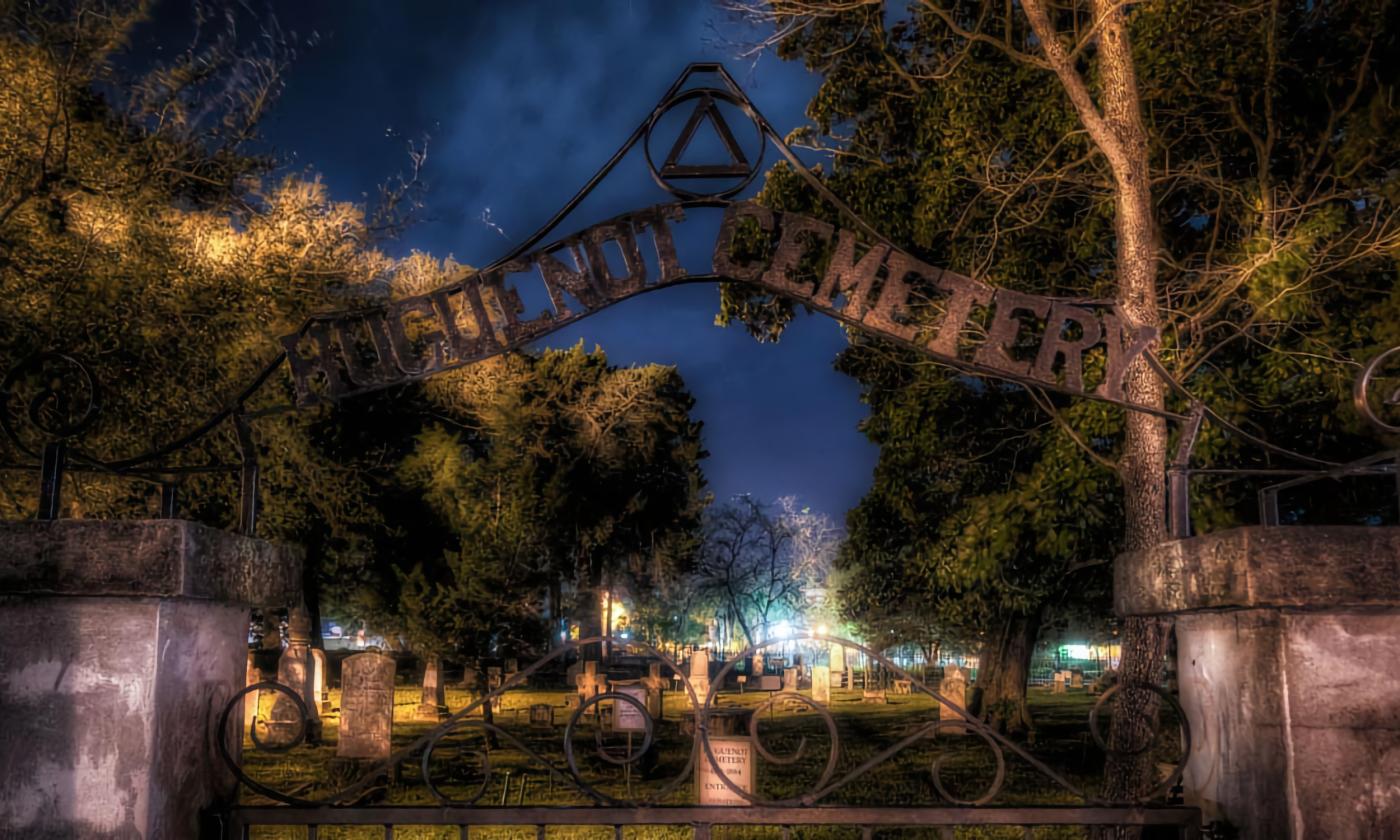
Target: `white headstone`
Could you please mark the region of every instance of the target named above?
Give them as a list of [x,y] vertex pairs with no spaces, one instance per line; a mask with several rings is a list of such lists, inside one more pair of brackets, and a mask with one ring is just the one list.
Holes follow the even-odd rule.
[[751,739],[746,737],[710,737],[708,741],[718,767],[712,764],[702,747],[696,763],[699,805],[747,806],[753,804],[732,790],[724,782],[725,777],[738,788],[748,793],[753,794],[753,747]]
[[821,665],[814,665],[812,672],[812,699],[817,702],[825,704],[830,702],[830,671],[829,666]]
[[797,692],[799,684],[799,670],[795,667],[784,668],[783,674],[782,689],[784,691]]
[[[939,687],[938,692],[944,699],[966,710],[966,690],[967,682],[965,674],[958,665],[951,663],[944,668],[944,675]],[[948,734],[966,734],[965,716],[947,705],[940,703],[940,721],[950,721],[954,723],[940,725],[937,732]]]
[[[245,735],[250,729],[258,712],[259,706],[259,699],[261,691],[244,694],[242,702],[244,715],[243,731]],[[255,654],[252,650],[248,652],[247,665],[245,680],[245,687],[261,682],[261,674],[255,664]]]
[[416,710],[416,717],[421,720],[437,721],[448,714],[445,698],[445,688],[441,672],[442,667],[440,657],[434,656],[428,658],[425,667],[419,705]]
[[323,713],[330,711],[329,696],[327,681],[327,663],[325,651],[318,648],[312,648],[310,652],[312,657],[312,695],[318,705],[319,711]]
[[830,671],[834,674],[841,674],[847,670],[846,666],[845,651],[844,646],[835,642],[831,642],[829,648],[829,663]]
[[618,732],[644,732],[648,727],[648,699],[649,693],[647,687],[639,683],[628,685],[614,685],[612,691],[632,698],[638,702],[640,706],[621,700],[614,700],[613,729]]
[[1064,671],[1058,671],[1054,674],[1053,683],[1052,694],[1066,694],[1066,679]]

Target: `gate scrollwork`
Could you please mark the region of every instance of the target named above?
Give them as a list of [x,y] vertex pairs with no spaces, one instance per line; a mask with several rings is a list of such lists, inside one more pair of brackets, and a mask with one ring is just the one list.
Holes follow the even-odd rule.
[[[676,661],[646,642],[616,637],[595,637],[564,644],[379,762],[368,763],[361,778],[324,797],[306,798],[282,791],[252,777],[227,743],[220,743],[220,754],[236,778],[253,792],[288,805],[308,807],[352,803],[397,766],[417,760],[427,792],[442,806],[472,806],[480,803],[491,785],[491,749],[469,750],[482,781],[464,797],[452,796],[434,775],[434,756],[455,732],[476,731],[493,737],[500,748],[515,751],[533,766],[600,806],[623,807],[675,804],[677,792],[693,780],[697,760],[720,767],[712,742],[713,723],[720,708],[719,689],[741,663],[768,647],[818,642],[853,650],[934,701],[933,717],[848,769],[840,766],[844,752],[841,727],[829,704],[787,688],[753,706],[747,729],[755,757],[791,779],[791,768],[805,761],[821,771],[795,795],[772,799],[743,789],[718,769],[713,776],[744,802],[767,807],[806,807],[826,803],[837,793],[908,749],[955,727],[978,738],[990,752],[996,769],[986,787],[974,796],[955,795],[942,775],[951,751],[939,750],[928,766],[930,784],[946,805],[984,806],[1005,793],[1008,759],[1020,761],[1083,803],[1096,806],[1151,805],[1179,782],[1192,747],[1189,724],[1174,696],[1157,686],[1146,685],[1172,713],[1180,730],[1181,756],[1167,778],[1147,796],[1128,802],[1107,801],[1073,782],[1016,742],[881,654],[857,642],[824,636],[800,636],[760,642],[721,664],[703,698]],[[688,757],[677,774],[638,798],[614,796],[586,776],[581,760],[590,756],[575,741],[593,711],[592,758],[613,769],[635,768],[659,740],[658,724],[641,701],[624,692],[606,691],[581,699],[563,728],[563,765],[547,757],[505,726],[472,716],[569,654],[603,644],[662,663],[662,669],[679,678],[696,718]],[[801,736],[794,748],[782,749],[764,739],[765,712],[787,705],[820,722],[829,742],[825,758],[809,750],[808,736]],[[236,692],[224,707],[218,731],[228,733],[245,697],[272,690],[289,696],[302,722],[289,744],[271,744],[257,737],[254,723],[251,748],[284,753],[303,744],[311,725],[308,707],[287,686],[262,681]],[[607,744],[599,713],[608,703],[633,705],[644,724],[639,741],[620,750]],[[1139,753],[1149,744],[1112,748],[1100,733],[1099,718],[1104,708],[1125,686],[1110,686],[1098,699],[1089,716],[1089,734],[1103,752]],[[951,711],[957,718],[940,720],[942,708]]]

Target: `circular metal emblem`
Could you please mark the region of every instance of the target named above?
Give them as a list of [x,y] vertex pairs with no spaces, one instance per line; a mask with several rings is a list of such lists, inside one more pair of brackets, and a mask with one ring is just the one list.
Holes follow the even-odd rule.
[[1393,434],[1400,433],[1400,345],[1389,349],[1372,358],[1363,368],[1355,381],[1353,394],[1355,406],[1365,419],[1380,431]]
[[[649,169],[653,177],[662,188],[682,199],[730,198],[751,183],[761,167],[763,152],[763,130],[747,101],[726,90],[715,88],[696,88],[680,92],[661,104],[646,124],[643,147]],[[651,151],[653,137],[660,123],[672,110],[692,102],[691,112],[659,168]],[[757,142],[751,155],[736,138],[719,107],[720,102],[744,112],[753,125]],[[701,127],[713,132],[722,151],[719,160],[700,162],[683,162],[686,153]]]

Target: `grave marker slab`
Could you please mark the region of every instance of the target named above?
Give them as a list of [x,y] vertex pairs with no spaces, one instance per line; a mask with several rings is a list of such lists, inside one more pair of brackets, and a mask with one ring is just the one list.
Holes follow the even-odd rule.
[[342,679],[341,716],[337,756],[342,758],[383,759],[389,756],[391,749],[393,713],[395,662],[392,657],[374,652],[365,652],[346,658],[342,664]]
[[[950,663],[944,668],[944,675],[937,692],[945,699],[961,708],[966,709],[966,692],[967,682],[965,674],[958,665]],[[966,734],[967,730],[964,716],[947,705],[939,703],[940,722],[951,722],[940,725],[937,731],[941,734]]]
[[812,671],[812,699],[819,703],[826,704],[830,702],[831,674],[829,666],[821,665],[815,665]]
[[748,793],[753,794],[754,765],[752,740],[747,737],[712,737],[708,740],[719,769],[712,764],[702,748],[696,763],[697,769],[696,783],[700,805],[751,806],[751,802],[732,790],[723,782],[725,777],[738,788]]

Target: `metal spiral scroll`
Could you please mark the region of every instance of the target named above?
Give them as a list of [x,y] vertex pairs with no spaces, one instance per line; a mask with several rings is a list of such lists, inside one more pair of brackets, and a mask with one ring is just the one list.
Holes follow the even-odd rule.
[[[815,805],[919,742],[934,738],[940,729],[957,726],[977,736],[992,754],[996,768],[992,779],[978,795],[964,798],[953,794],[940,776],[948,751],[935,756],[929,767],[932,786],[949,805],[982,806],[996,798],[1005,786],[1007,753],[1019,757],[1044,776],[1089,805],[1144,805],[1156,801],[1180,779],[1191,750],[1190,728],[1177,700],[1156,685],[1113,686],[1100,697],[1089,717],[1091,736],[1104,752],[1130,756],[1146,750],[1152,742],[1113,749],[1099,733],[1098,716],[1108,700],[1126,687],[1153,691],[1173,709],[1179,721],[1183,755],[1168,778],[1150,794],[1128,802],[1109,801],[1086,792],[1015,743],[874,650],[854,642],[823,636],[803,636],[766,641],[750,647],[721,666],[704,698],[698,696],[688,680],[683,681],[696,717],[695,739],[680,774],[640,800],[622,799],[600,790],[581,772],[574,742],[575,730],[590,707],[607,702],[632,704],[641,710],[645,728],[640,745],[622,752],[607,748],[600,728],[594,735],[594,756],[609,766],[622,768],[638,762],[653,746],[656,724],[638,699],[617,691],[603,692],[581,701],[564,728],[565,767],[536,752],[508,730],[485,720],[466,717],[526,681],[545,666],[578,649],[603,643],[659,660],[671,674],[685,676],[681,668],[663,653],[645,642],[612,637],[596,637],[566,644],[520,672],[389,757],[370,766],[363,778],[323,798],[308,799],[286,794],[248,776],[223,738],[218,751],[236,778],[254,792],[291,806],[316,807],[353,801],[397,765],[417,758],[425,786],[441,806],[475,806],[490,788],[490,750],[472,750],[482,772],[482,783],[465,798],[453,798],[434,780],[433,755],[452,733],[470,729],[489,734],[599,805],[631,807],[664,803],[678,788],[690,782],[701,754],[716,770],[715,777],[737,796],[757,806],[802,807]],[[807,754],[805,735],[792,751],[782,755],[763,742],[761,713],[779,702],[797,702],[812,710],[824,725],[830,741],[826,761],[816,781],[799,795],[785,799],[769,799],[743,790],[720,771],[708,731],[719,688],[740,662],[770,646],[817,641],[857,651],[960,717],[958,721],[931,720],[837,777],[841,748],[840,731],[829,708],[812,698],[792,691],[778,692],[754,708],[748,729],[756,755],[770,765],[788,768]],[[261,682],[237,691],[224,707],[218,732],[229,733],[229,723],[244,697],[266,689],[290,695],[302,722],[296,737],[288,744],[271,746],[254,737],[254,748],[283,753],[301,744],[310,726],[308,709],[290,688],[273,682]]]
[[[39,458],[38,450],[44,443],[68,440],[81,434],[95,422],[101,410],[101,396],[97,381],[86,364],[74,355],[58,352],[42,352],[31,356],[9,369],[0,385],[0,427],[16,448],[30,457]],[[41,434],[44,440],[37,448],[26,441],[18,420],[27,421],[28,425]]]
[[[1356,408],[1367,421],[1380,431],[1390,434],[1400,434],[1400,423],[1390,422],[1391,418],[1382,417],[1378,411],[1371,392],[1376,386],[1376,380],[1380,378],[1387,364],[1400,359],[1400,346],[1394,346],[1380,353],[1367,362],[1356,378],[1353,390],[1353,401]],[[1400,405],[1400,387],[1394,387],[1394,374],[1391,374],[1391,388],[1388,393],[1384,391],[1380,394],[1380,405],[1393,408]]]

